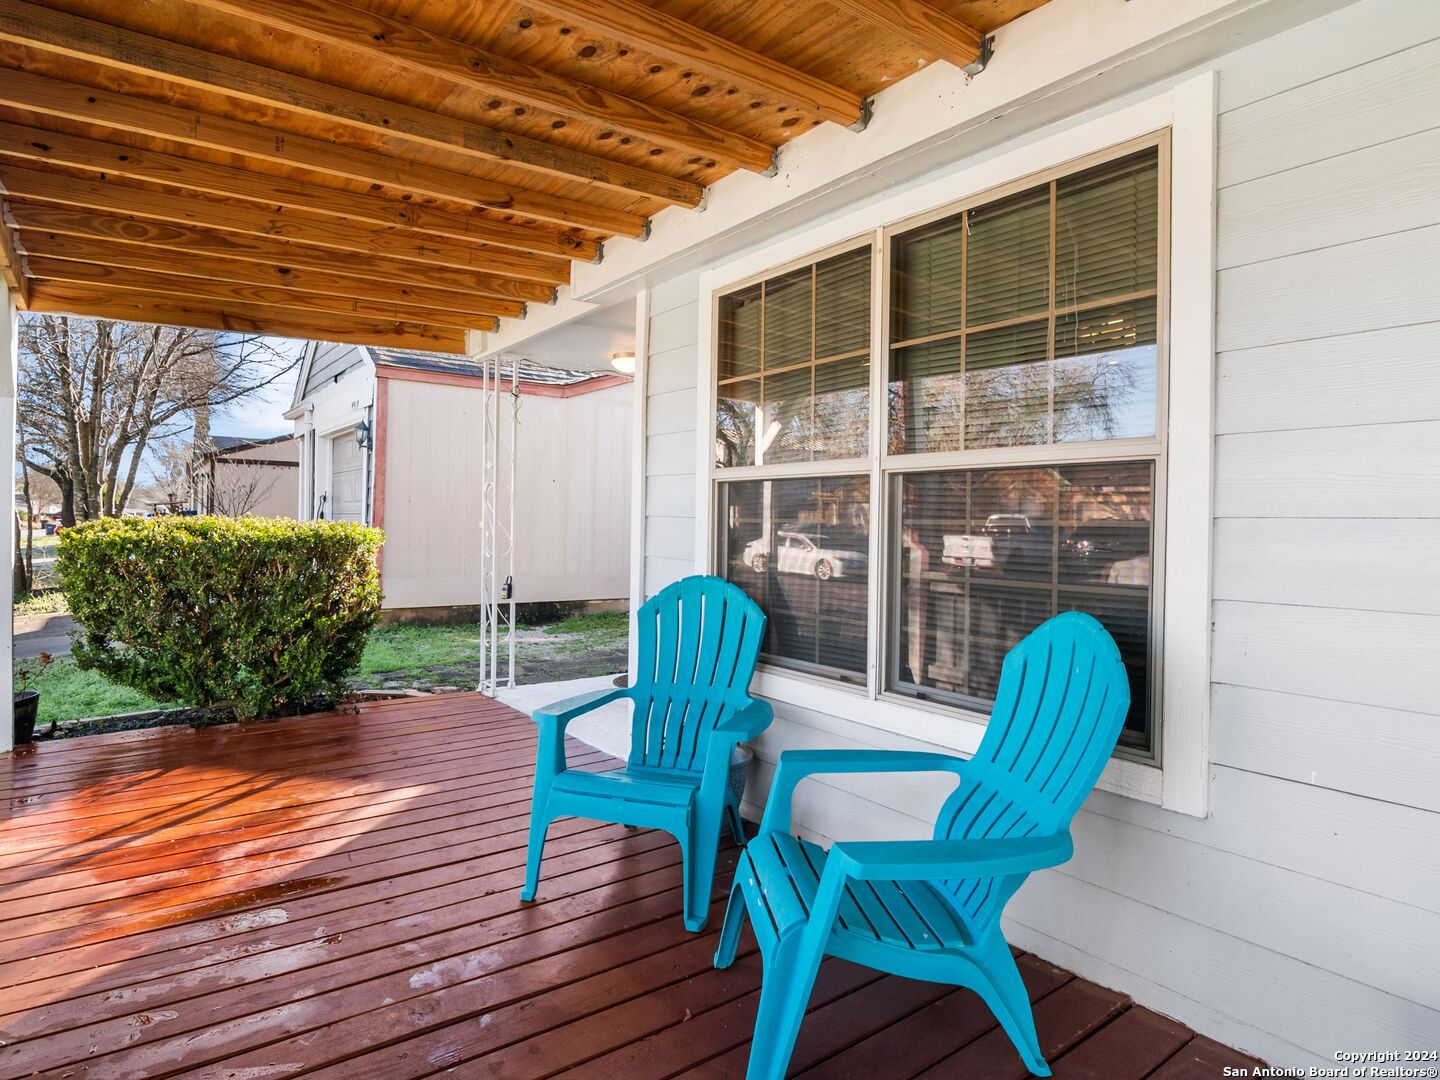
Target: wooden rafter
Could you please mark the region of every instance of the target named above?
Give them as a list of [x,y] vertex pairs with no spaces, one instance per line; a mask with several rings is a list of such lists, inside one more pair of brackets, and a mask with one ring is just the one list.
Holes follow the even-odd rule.
[[139,244],[106,242],[58,234],[30,233],[29,240],[39,256],[120,269],[190,276],[215,282],[288,289],[330,297],[389,302],[441,312],[515,318],[523,313],[524,302],[478,295],[474,293],[431,288],[375,279],[373,275],[353,276],[342,273],[321,273],[285,266],[272,266],[255,262],[192,255],[178,260],[171,251]]
[[566,180],[583,181],[685,207],[699,204],[703,188],[699,184],[548,143],[212,53],[17,0],[0,0],[0,40],[101,64],[120,70],[225,94],[280,109],[350,126],[374,135],[407,140],[485,161],[502,163]]
[[548,229],[495,222],[478,216],[447,212],[392,199],[299,182],[267,174],[29,126],[0,122],[0,157],[65,166],[153,182],[186,190],[208,193],[378,225],[410,230],[420,234],[573,259],[594,259],[599,248],[596,242],[566,236]]
[[31,288],[30,307],[31,311],[66,314],[82,313],[88,317],[201,328],[242,333],[464,353],[470,332],[461,328],[397,321],[376,321],[357,317],[294,312],[254,304],[192,301],[184,297],[153,296],[97,287],[38,281]]
[[463,89],[481,89],[576,120],[593,122],[662,146],[698,154],[747,169],[762,171],[772,164],[774,149],[760,141],[594,86],[432,33],[414,25],[330,0],[193,0],[202,6],[245,17],[332,46],[384,61],[425,76],[443,79]]
[[279,287],[251,286],[221,281],[209,281],[181,275],[138,271],[37,256],[30,259],[31,272],[37,280],[79,285],[93,285],[122,290],[222,303],[232,300],[294,311],[312,311],[388,321],[424,323],[482,330],[494,330],[498,324],[495,317],[439,311],[389,302],[340,298]]
[[86,180],[36,169],[0,165],[0,187],[14,199],[124,214],[155,220],[288,240],[337,251],[503,275],[555,285],[569,281],[570,263],[564,260],[484,247],[441,238],[416,237],[410,234],[360,222],[343,223],[327,218],[274,210],[268,212],[248,204],[224,203],[195,196],[128,186],[119,180]]
[[28,299],[30,288],[30,277],[25,257],[17,247],[16,238],[7,220],[8,214],[4,201],[0,199],[0,271],[17,305],[22,309],[28,306]]
[[260,126],[96,88],[89,88],[12,69],[0,69],[0,101],[32,112],[219,151],[428,196],[613,235],[640,236],[644,229],[644,217],[500,184],[366,150],[293,134],[280,138]]
[[351,255],[288,241],[138,219],[88,210],[15,201],[10,208],[22,236],[36,231],[100,240],[142,244],[192,255],[245,260],[324,273],[342,272],[422,286],[471,292],[504,298],[546,301],[553,297],[553,286],[494,275],[481,274],[415,262]]
[[977,30],[940,10],[924,0],[828,0],[844,12],[904,39],[962,68],[974,62],[979,56],[984,35]]
[[786,66],[636,0],[527,0],[527,6],[568,20],[645,49],[652,54],[682,64],[688,64],[765,93],[778,102],[789,103],[808,112],[842,124],[851,124],[861,116],[861,98],[808,74]]

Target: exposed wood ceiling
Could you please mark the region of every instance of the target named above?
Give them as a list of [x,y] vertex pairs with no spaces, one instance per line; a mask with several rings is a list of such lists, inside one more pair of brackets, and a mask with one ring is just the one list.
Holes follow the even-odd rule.
[[706,186],[738,168],[765,172],[784,143],[821,123],[854,124],[867,97],[933,61],[971,62],[983,36],[1045,0],[559,0],[0,0],[0,257],[8,283],[23,307],[36,310],[412,348],[464,351],[467,329],[487,330],[568,282],[572,260],[595,260],[608,237],[644,235],[647,218],[663,208],[696,206]]

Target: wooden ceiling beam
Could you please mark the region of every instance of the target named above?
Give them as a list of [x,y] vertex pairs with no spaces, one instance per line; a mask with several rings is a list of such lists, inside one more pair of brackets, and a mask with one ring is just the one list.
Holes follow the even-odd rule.
[[7,220],[8,215],[4,201],[0,199],[0,271],[17,307],[23,309],[27,306],[30,287],[30,278],[27,272],[26,260],[16,243],[16,237]]
[[696,67],[815,115],[847,126],[861,117],[861,97],[755,52],[649,6],[641,0],[526,0],[526,6],[583,26],[667,60]]
[[980,57],[984,34],[933,6],[925,0],[828,0],[831,4],[850,15],[897,36],[917,47],[964,69]]
[[457,353],[466,351],[470,332],[462,328],[398,321],[379,321],[317,313],[298,313],[261,305],[234,303],[218,304],[181,297],[168,297],[89,286],[37,281],[31,290],[31,311],[260,335]]
[[467,90],[482,90],[577,121],[597,124],[655,144],[754,171],[763,171],[772,165],[775,150],[767,143],[512,59],[428,31],[414,25],[331,0],[193,0],[201,6],[231,14],[295,34],[324,45],[346,49]]
[[372,257],[356,256],[284,241],[57,206],[14,201],[10,209],[23,238],[31,232],[54,233],[98,240],[148,245],[180,253],[257,262],[274,266],[371,277],[380,281],[392,281],[510,299],[546,301],[554,297],[552,286],[493,275],[484,275],[418,263]]
[[23,125],[0,122],[0,156],[102,172],[185,189],[252,201],[472,243],[493,245],[530,253],[593,261],[599,249],[595,242],[562,235],[554,230],[496,222],[477,216],[449,212],[377,196],[337,189],[144,149]]
[[513,133],[486,127],[400,103],[86,19],[19,0],[0,0],[0,40],[140,75],[220,93],[386,137],[410,141],[490,163],[498,163],[565,180],[586,182],[676,205],[693,207],[701,201],[703,185]]
[[611,235],[635,237],[644,234],[645,216],[524,190],[372,151],[288,133],[281,135],[255,124],[207,114],[102,89],[82,86],[13,69],[0,68],[0,102],[25,111],[157,138],[427,196]]
[[614,235],[637,236],[643,234],[645,217],[518,189],[371,151],[287,133],[281,137],[259,126],[95,88],[81,86],[11,69],[0,68],[0,102],[28,111],[167,140],[433,197]]
[[216,282],[284,289],[336,298],[400,304],[435,311],[437,322],[447,322],[438,313],[506,317],[520,317],[525,309],[522,301],[479,296],[473,293],[421,287],[393,281],[380,281],[371,276],[349,276],[340,272],[326,273],[238,260],[192,255],[179,259],[170,251],[138,244],[99,241],[65,235],[30,232],[26,239],[38,258],[86,263],[101,267],[186,276]]
[[483,273],[497,274],[555,285],[568,283],[571,263],[567,260],[481,247],[445,239],[419,238],[381,226],[357,222],[343,223],[329,218],[296,216],[294,212],[275,209],[267,210],[247,204],[223,203],[199,197],[130,186],[116,179],[87,180],[52,172],[3,164],[0,168],[0,188],[17,200],[66,206],[272,238],[366,256],[377,256]]
[[31,259],[31,271],[38,280],[78,285],[96,285],[123,291],[132,291],[226,304],[237,302],[297,311],[347,315],[383,321],[413,322],[492,331],[499,325],[495,317],[413,308],[391,303],[348,299],[307,293],[286,288],[245,285],[163,273],[154,273],[36,256]]

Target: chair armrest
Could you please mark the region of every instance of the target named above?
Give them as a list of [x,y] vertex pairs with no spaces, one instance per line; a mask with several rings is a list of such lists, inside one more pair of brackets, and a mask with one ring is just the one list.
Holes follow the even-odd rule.
[[782,752],[767,801],[760,832],[791,832],[791,805],[795,788],[806,777],[819,773],[848,773],[853,774],[919,772],[949,772],[962,776],[968,760],[950,755],[931,752],[866,749],[862,750],[792,750]]
[[1029,872],[1061,864],[1073,855],[1073,843],[1068,831],[1043,837],[948,839],[884,842],[841,842],[832,847],[828,861],[840,860],[847,876],[861,880],[934,880],[979,877],[995,877]]
[[537,783],[551,779],[566,770],[567,765],[563,735],[566,727],[571,720],[611,702],[630,696],[628,688],[614,688],[585,693],[541,707],[532,713],[532,718],[539,728],[537,752]]
[[532,719],[542,727],[555,726],[561,733],[571,720],[577,717],[618,699],[628,696],[628,691],[622,687],[588,692],[541,707],[532,713]]
[[773,708],[769,702],[761,699],[752,699],[748,704],[721,722],[716,724],[713,730],[715,734],[733,742],[749,741],[757,737],[769,727],[773,719]]

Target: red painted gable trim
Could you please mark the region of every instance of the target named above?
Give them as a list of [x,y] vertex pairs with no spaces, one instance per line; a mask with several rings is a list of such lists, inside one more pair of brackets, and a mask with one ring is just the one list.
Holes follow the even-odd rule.
[[[377,364],[375,370],[379,385],[383,386],[387,379],[471,388],[481,388],[482,380],[478,377],[456,373],[432,371]],[[608,374],[571,385],[561,386],[531,382],[522,380],[519,385],[520,393],[526,395],[566,398],[578,396],[621,385],[629,384],[632,380],[628,376]]]

